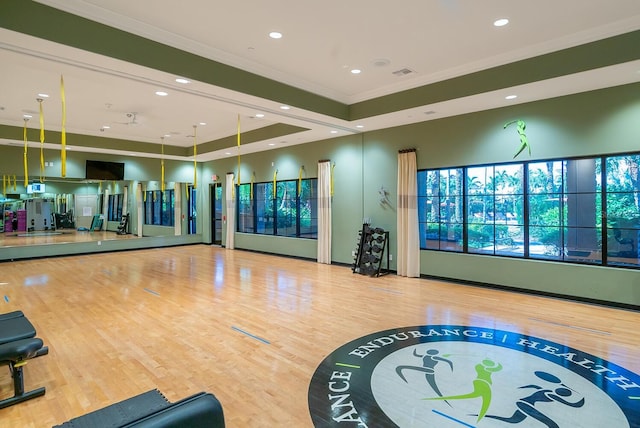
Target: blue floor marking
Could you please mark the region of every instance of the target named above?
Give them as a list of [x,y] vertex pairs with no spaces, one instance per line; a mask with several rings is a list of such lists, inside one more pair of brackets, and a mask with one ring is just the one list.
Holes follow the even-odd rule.
[[475,428],[474,426],[466,423],[450,416],[438,411],[434,409],[432,409],[433,412],[439,415],[449,419],[453,421],[457,422],[467,427],[471,428]]
[[255,339],[260,341],[268,345],[271,343],[269,341],[258,336],[254,335],[234,326],[231,326],[232,329],[248,336]]
[[9,302],[9,298],[6,294],[4,297],[5,302],[9,303],[7,302]]
[[157,292],[149,289],[148,288],[144,288],[144,290],[148,292],[157,296],[160,296],[160,293]]

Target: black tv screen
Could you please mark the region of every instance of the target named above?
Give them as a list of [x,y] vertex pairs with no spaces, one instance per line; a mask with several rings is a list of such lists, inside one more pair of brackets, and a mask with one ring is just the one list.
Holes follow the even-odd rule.
[[118,180],[116,181],[124,180],[124,163],[100,161],[86,160],[86,168],[85,179],[103,180]]

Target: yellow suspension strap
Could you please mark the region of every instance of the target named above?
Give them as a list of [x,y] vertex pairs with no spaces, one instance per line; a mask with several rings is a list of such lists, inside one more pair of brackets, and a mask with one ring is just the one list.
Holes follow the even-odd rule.
[[45,169],[44,160],[44,147],[45,133],[44,124],[43,101],[42,97],[37,99],[39,106],[39,110],[40,132],[40,182],[43,183],[44,181],[44,167]]
[[193,146],[194,164],[194,183],[193,188],[196,189],[197,187],[197,163],[196,159],[197,153],[197,143],[196,145],[197,139],[197,133],[196,135],[197,130],[197,126],[193,124],[194,132],[193,136],[194,140]]
[[241,162],[241,158],[240,149],[241,145],[240,118],[240,114],[238,114],[237,119],[237,144],[238,152],[237,156],[238,170],[237,181],[237,185],[240,186],[241,176],[240,172]]
[[161,137],[161,192],[165,193],[165,171],[164,152],[164,137]]
[[298,187],[298,195],[300,195],[301,194],[302,186],[301,187],[302,181],[302,176],[304,171],[304,167],[303,165],[299,168]]
[[13,191],[16,192],[17,190],[17,178],[15,174],[13,176]]
[[250,183],[250,200],[253,201],[254,194],[253,193],[254,184],[255,178],[255,171],[253,171]]
[[64,84],[63,76],[61,74],[60,83],[60,90],[62,106],[62,113],[61,136],[61,177],[66,177],[66,128],[66,104]]
[[23,131],[24,147],[23,159],[24,171],[24,182],[25,192],[28,185],[28,180],[29,176],[28,171],[28,153],[27,130],[27,123],[29,119],[28,118],[24,118],[24,127]]
[[[6,198],[6,184],[7,176],[3,174],[3,191],[2,193],[5,198]],[[9,178],[9,183],[10,181],[10,176]]]
[[330,174],[330,196],[333,197],[334,193],[334,171],[336,164],[335,166],[335,162],[331,167]]
[[273,197],[275,200],[276,196],[276,183],[278,170],[277,169],[274,171],[273,180]]

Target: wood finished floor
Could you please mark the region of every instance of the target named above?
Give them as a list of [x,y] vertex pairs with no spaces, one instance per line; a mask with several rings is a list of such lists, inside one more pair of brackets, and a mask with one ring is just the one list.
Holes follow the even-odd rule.
[[[48,355],[30,361],[25,368],[25,384],[27,391],[45,385],[47,395],[0,410],[0,427],[48,427],[157,387],[171,402],[200,391],[213,392],[222,403],[228,427],[312,427],[306,398],[310,380],[318,364],[332,351],[348,341],[380,330],[426,324],[457,324],[508,330],[540,337],[599,356],[639,374],[640,370],[638,312],[436,281],[400,278],[394,275],[372,278],[353,274],[348,267],[323,265],[313,262],[202,245],[0,263],[0,313],[21,309],[30,319],[50,350]],[[7,367],[0,367],[0,398],[12,396],[12,384]],[[268,342],[243,334],[239,329]]]

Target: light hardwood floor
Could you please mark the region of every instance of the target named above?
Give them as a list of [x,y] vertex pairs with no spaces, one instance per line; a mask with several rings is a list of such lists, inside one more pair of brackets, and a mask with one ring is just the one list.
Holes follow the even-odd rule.
[[[640,374],[639,312],[424,279],[408,279],[390,275],[374,278],[353,274],[349,267],[322,265],[314,262],[203,245],[0,263],[0,313],[22,309],[49,348],[49,355],[31,360],[25,368],[26,390],[46,386],[47,395],[0,410],[0,427],[48,427],[157,387],[171,402],[203,390],[216,394],[223,406],[228,427],[312,427],[307,401],[309,382],[316,368],[328,354],[348,341],[381,330],[425,324],[458,324],[508,330],[542,337],[601,357]],[[12,384],[7,367],[0,367],[0,398],[12,395]]]

